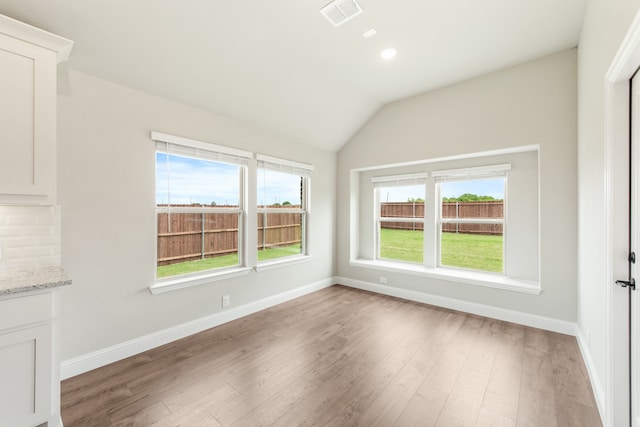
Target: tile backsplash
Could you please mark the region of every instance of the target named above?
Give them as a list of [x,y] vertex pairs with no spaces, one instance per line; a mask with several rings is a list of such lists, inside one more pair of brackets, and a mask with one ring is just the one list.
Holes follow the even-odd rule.
[[53,265],[60,265],[61,241],[61,211],[60,206],[22,206],[0,205],[0,270],[17,268],[34,267]]

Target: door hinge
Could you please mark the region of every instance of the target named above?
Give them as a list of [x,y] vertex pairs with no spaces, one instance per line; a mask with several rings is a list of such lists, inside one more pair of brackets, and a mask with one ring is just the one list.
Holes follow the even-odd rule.
[[633,290],[637,289],[636,288],[635,278],[631,278],[629,281],[619,280],[618,279],[615,283],[623,287],[628,287]]
[[636,256],[635,252],[631,252],[628,257],[628,262],[635,264],[636,260]]

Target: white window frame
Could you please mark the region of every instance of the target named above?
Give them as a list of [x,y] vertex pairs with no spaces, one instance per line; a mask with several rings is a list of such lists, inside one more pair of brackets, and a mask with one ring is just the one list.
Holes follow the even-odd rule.
[[[437,211],[438,213],[436,233],[437,247],[437,267],[465,270],[495,274],[506,275],[507,257],[505,242],[507,238],[507,173],[511,168],[511,164],[500,164],[494,165],[471,168],[437,171],[432,172],[432,176],[435,178],[436,186],[435,192],[436,196],[434,201],[438,207]],[[490,272],[482,270],[470,269],[465,269],[461,267],[442,265],[442,225],[447,223],[470,224],[501,224],[503,232],[502,258],[503,264],[502,272]],[[477,218],[444,218],[442,215],[442,203],[441,184],[448,182],[472,181],[492,178],[504,178],[504,210],[503,218],[499,219]]]
[[[425,221],[426,213],[425,207],[425,217],[420,218],[406,217],[382,217],[381,214],[380,188],[389,187],[397,187],[413,185],[422,185],[424,188],[423,195],[426,207],[427,193],[426,185],[428,176],[428,173],[417,173],[411,174],[372,177],[372,181],[374,190],[374,200],[375,212],[374,217],[375,235],[374,239],[375,243],[375,259],[379,260],[413,264],[420,264],[408,261],[383,258],[380,256],[381,242],[380,232],[382,222],[409,222],[414,223],[418,222],[423,224],[423,236],[425,236],[424,232],[426,225]],[[426,250],[426,238],[423,237],[423,262],[424,262]]]
[[[266,218],[268,213],[292,213],[301,215],[301,253],[295,255],[287,256],[261,261],[256,260],[255,271],[261,271],[279,267],[283,265],[308,261],[311,257],[309,250],[309,236],[311,184],[311,177],[313,170],[313,165],[278,158],[259,154],[256,155],[257,165],[257,169],[256,177],[260,180],[259,173],[260,169],[267,169],[291,174],[302,178],[302,198],[300,208],[279,208],[259,207],[256,203],[256,214],[264,215],[263,224],[267,224]],[[258,249],[256,246],[256,253]]]
[[157,273],[157,223],[158,213],[166,212],[177,213],[199,213],[203,212],[220,213],[234,213],[238,215],[238,265],[211,270],[207,270],[163,278],[157,278],[154,273],[155,281],[149,288],[152,294],[155,294],[248,274],[250,270],[247,265],[247,178],[248,161],[252,158],[252,153],[232,148],[152,131],[151,138],[156,144],[155,152],[162,151],[163,147],[167,153],[187,156],[210,161],[233,164],[239,166],[239,208],[193,207],[195,208],[183,207],[174,208],[168,207],[156,207],[155,214],[156,228],[156,244],[154,269]]
[[[529,152],[538,152],[539,146],[525,146],[511,149],[419,161],[351,170],[351,188],[352,196],[350,222],[351,226],[351,241],[356,243],[355,247],[352,242],[349,262],[351,266],[392,273],[400,273],[441,280],[532,294],[540,294],[542,290],[539,276],[535,279],[516,278],[508,276],[507,249],[507,239],[503,239],[503,266],[504,274],[439,265],[440,254],[438,230],[439,230],[440,208],[437,180],[447,179],[472,179],[506,174],[511,165],[495,164],[486,166],[441,170],[434,170],[429,164],[443,162],[455,162],[460,163],[468,159],[478,165],[477,159],[487,156],[516,155]],[[372,258],[359,256],[361,242],[358,224],[362,220],[358,203],[359,197],[353,197],[360,192],[361,183],[359,183],[361,174],[379,170],[395,169],[395,178],[412,174],[398,175],[397,170],[402,167],[414,172],[418,166],[422,170],[427,169],[424,234],[424,247],[423,264],[383,259],[379,259],[377,232],[372,229]],[[379,210],[375,187],[373,193],[374,199],[373,207],[374,211],[372,227],[378,228],[378,214]],[[505,183],[505,233],[508,221],[507,188]],[[372,177],[371,181],[377,180],[381,177]],[[534,195],[539,202],[539,194]],[[540,172],[538,167],[538,177]]]

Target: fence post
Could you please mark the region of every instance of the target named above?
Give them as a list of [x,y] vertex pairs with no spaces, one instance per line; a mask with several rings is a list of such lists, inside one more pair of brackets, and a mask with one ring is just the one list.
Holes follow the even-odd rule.
[[[415,218],[416,216],[415,209],[416,211],[416,203],[417,202],[413,201],[412,206],[412,218]],[[416,223],[414,221],[412,224],[412,231],[415,231],[416,227]]]
[[460,233],[459,232],[459,221],[458,223],[459,215],[459,203],[460,202],[456,201],[456,234]]
[[205,216],[204,209],[201,214],[201,259],[205,259]]
[[262,249],[265,250],[266,248],[267,227],[267,213],[265,212],[263,212],[263,230]]

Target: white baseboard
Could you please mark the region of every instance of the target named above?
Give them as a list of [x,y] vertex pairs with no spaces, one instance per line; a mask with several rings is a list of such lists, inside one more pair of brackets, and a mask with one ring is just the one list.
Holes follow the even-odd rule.
[[576,323],[500,308],[443,297],[374,283],[341,277],[336,277],[334,282],[346,286],[423,303],[497,319],[546,330],[571,335],[576,337],[582,357],[585,363],[600,416],[601,420],[605,420],[605,394],[602,383],[598,375],[592,358],[588,350],[588,345]]
[[331,286],[335,283],[333,278],[330,278],[278,294],[241,306],[236,307],[144,336],[61,362],[61,378],[66,379],[151,349],[240,318],[276,305]]
[[590,353],[588,343],[579,327],[576,327],[576,336],[579,348],[587,370],[598,409],[602,423],[604,424],[606,408],[605,392],[601,381]]
[[[490,306],[393,287],[342,277],[336,277],[327,279],[253,302],[248,304],[230,309],[112,346],[70,359],[61,362],[61,378],[66,379],[151,349],[237,319],[290,300],[330,286],[336,283],[355,288],[474,314],[511,322],[570,335],[576,335],[576,327],[575,323]],[[602,400],[597,400],[603,395],[593,390],[600,409]],[[591,376],[592,370],[583,350],[583,355]],[[601,384],[593,377],[592,384]]]
[[382,285],[375,283],[342,277],[335,277],[335,283],[355,288],[414,301],[487,317],[556,332],[574,336],[576,332],[576,324],[571,322],[496,307],[445,297],[389,286]]

